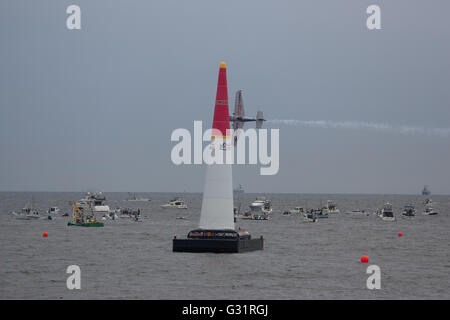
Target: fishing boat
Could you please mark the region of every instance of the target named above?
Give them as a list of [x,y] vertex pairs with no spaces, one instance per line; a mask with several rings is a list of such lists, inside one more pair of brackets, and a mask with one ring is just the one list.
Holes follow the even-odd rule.
[[188,208],[183,199],[179,198],[175,198],[171,200],[168,203],[161,205],[161,208],[166,209],[186,209]]
[[74,200],[73,204],[72,219],[73,220],[68,222],[68,226],[94,227],[103,227],[104,223],[95,219],[94,214],[91,210],[90,214],[88,210],[84,211],[84,209],[78,207],[76,202]]
[[20,211],[13,211],[12,213],[17,219],[24,220],[35,220],[41,218],[41,217],[37,209],[35,209],[35,202],[34,197],[32,197],[31,206],[26,206]]
[[316,210],[314,209],[308,209],[304,214],[304,222],[317,222],[318,220],[317,216],[316,215]]
[[433,207],[433,203],[431,199],[427,198],[426,200],[425,198],[423,205],[424,203],[424,211],[421,213],[424,215],[437,215],[438,213]]
[[414,217],[416,214],[416,210],[414,206],[410,204],[406,205],[405,205],[403,209],[402,215],[406,217]]
[[337,207],[336,203],[332,200],[327,200],[327,206],[326,204],[327,213],[332,214],[339,214],[340,212],[340,211]]
[[396,221],[395,216],[393,212],[392,206],[389,202],[385,204],[381,212],[381,214],[380,218],[384,221]]

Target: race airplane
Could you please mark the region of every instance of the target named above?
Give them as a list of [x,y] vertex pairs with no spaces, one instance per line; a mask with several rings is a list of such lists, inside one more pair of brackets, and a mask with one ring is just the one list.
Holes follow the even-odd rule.
[[233,122],[234,140],[234,144],[236,145],[239,132],[238,129],[243,129],[245,122],[249,122],[256,121],[256,128],[259,129],[262,127],[263,121],[267,121],[263,117],[263,111],[258,111],[255,118],[246,117],[245,114],[242,94],[242,90],[238,90],[236,93],[235,102],[235,109],[232,116],[230,116],[230,121]]

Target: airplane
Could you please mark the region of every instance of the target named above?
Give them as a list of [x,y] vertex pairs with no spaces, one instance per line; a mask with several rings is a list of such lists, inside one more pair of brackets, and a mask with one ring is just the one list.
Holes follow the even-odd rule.
[[256,128],[258,129],[262,128],[263,121],[267,121],[263,117],[263,111],[258,111],[255,118],[246,117],[245,114],[242,94],[242,90],[238,90],[236,93],[235,102],[235,109],[232,116],[230,116],[230,121],[233,122],[234,139],[234,143],[236,146],[239,131],[237,129],[243,129],[245,122],[251,122],[256,121]]

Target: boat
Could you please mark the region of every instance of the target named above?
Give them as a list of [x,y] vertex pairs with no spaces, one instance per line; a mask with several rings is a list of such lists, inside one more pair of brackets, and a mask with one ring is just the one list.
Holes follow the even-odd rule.
[[424,215],[436,215],[439,213],[433,209],[433,201],[431,199],[427,198],[426,198],[423,203],[424,205],[424,211],[421,213]]
[[[237,253],[258,250],[263,250],[264,237],[253,239],[248,231],[235,230],[232,173],[232,165],[228,163],[219,163],[206,164],[206,171],[200,217],[199,228],[190,231],[185,239],[173,238],[173,252],[203,252],[226,253]],[[214,114],[211,135],[211,141],[208,152],[231,151],[233,147],[232,137],[226,134],[230,131],[230,118],[229,114],[226,72],[226,62],[220,63]]]
[[340,211],[337,207],[336,203],[332,200],[327,200],[327,204],[326,207],[328,213],[331,214],[339,214],[340,212]]
[[150,199],[146,198],[137,198],[135,193],[131,194],[133,193],[128,193],[128,196],[130,196],[126,199],[124,200],[128,201],[143,202],[147,201],[151,201]]
[[140,209],[135,210],[127,208],[121,208],[119,212],[119,217],[122,219],[130,219],[134,220],[139,219],[140,215]]
[[68,222],[68,226],[94,227],[103,227],[104,223],[95,219],[93,211],[87,211],[89,210],[84,211],[84,209],[78,207],[76,202],[74,200],[73,205],[72,216],[72,220]]
[[396,221],[395,216],[393,212],[392,206],[389,202],[387,203],[386,203],[381,211],[380,218],[384,221]]
[[316,215],[316,210],[314,209],[309,209],[304,212],[304,221],[307,222],[317,222],[318,220],[317,216]]
[[[303,207],[295,207],[292,209],[287,210],[288,214],[303,214],[305,210],[304,209]],[[284,212],[283,214],[285,214]]]
[[416,214],[416,210],[414,206],[410,204],[406,205],[405,205],[403,209],[402,215],[408,217],[414,217]]
[[48,214],[58,214],[60,211],[61,210],[57,207],[50,207],[47,211]]
[[315,214],[318,219],[327,218],[328,218],[328,211],[325,207],[321,209],[320,208],[316,209],[311,209],[315,211]]
[[261,213],[268,214],[272,213],[272,210],[271,201],[266,199],[265,197],[257,197],[249,206],[250,211],[247,211],[247,214],[251,214],[257,213],[257,214]]
[[106,199],[102,192],[96,192],[92,194],[88,192],[85,197],[76,202],[77,207],[82,209],[85,210],[91,211],[95,214],[99,214],[103,215],[105,214],[109,214],[110,210],[109,206],[105,204]]
[[41,217],[38,211],[35,207],[34,203],[35,203],[34,197],[32,197],[32,201],[31,206],[26,206],[20,211],[13,211],[12,213],[17,219],[26,220],[35,220],[41,218]]
[[423,195],[427,196],[431,194],[431,192],[429,188],[429,185],[425,185],[422,191],[422,195]]
[[365,210],[357,209],[349,211],[347,211],[343,212],[346,214],[365,214],[363,215],[367,214]]
[[188,208],[183,199],[179,198],[175,198],[171,200],[170,199],[168,203],[161,205],[161,208],[166,209],[186,209]]
[[438,213],[438,212],[434,210],[432,206],[429,206],[425,207],[423,212],[421,213],[424,215],[437,215]]
[[240,183],[238,188],[233,189],[233,193],[235,194],[239,194],[244,193],[244,189]]
[[252,213],[250,221],[251,220],[270,220],[270,216],[267,214],[253,214]]

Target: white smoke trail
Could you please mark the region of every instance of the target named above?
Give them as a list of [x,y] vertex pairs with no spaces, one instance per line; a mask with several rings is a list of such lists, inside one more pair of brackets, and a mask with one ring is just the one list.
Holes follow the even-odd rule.
[[278,124],[316,128],[333,129],[353,129],[357,130],[364,129],[374,130],[382,132],[393,133],[407,135],[422,135],[446,137],[450,137],[450,128],[430,128],[406,126],[395,126],[390,124],[384,123],[353,121],[339,121],[317,120],[286,120],[275,119],[271,120],[268,120],[269,123]]

